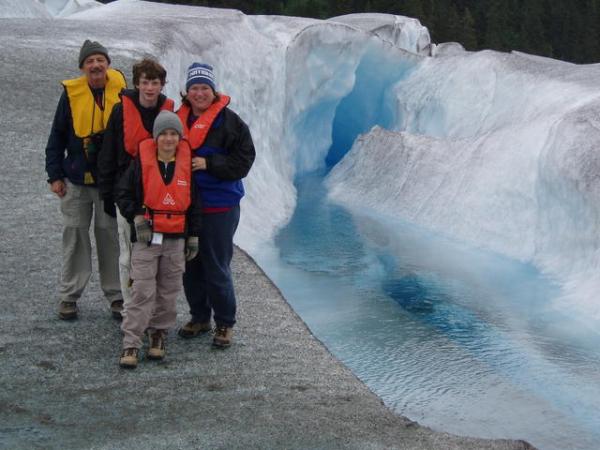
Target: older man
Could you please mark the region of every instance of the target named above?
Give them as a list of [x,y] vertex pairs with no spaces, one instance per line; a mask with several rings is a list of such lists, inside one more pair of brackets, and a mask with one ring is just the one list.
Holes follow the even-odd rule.
[[120,287],[118,263],[119,251],[116,220],[106,213],[96,186],[97,172],[96,159],[113,106],[119,102],[119,94],[126,85],[123,73],[110,68],[110,60],[107,49],[99,43],[86,40],[82,46],[79,55],[79,67],[83,76],[63,81],[64,91],[60,97],[46,149],[46,168],[50,188],[60,199],[64,225],[62,243],[63,256],[60,295],[59,318],[68,320],[77,318],[77,303],[91,277],[91,246],[89,230],[93,214],[101,287],[115,318],[120,318],[123,301]]

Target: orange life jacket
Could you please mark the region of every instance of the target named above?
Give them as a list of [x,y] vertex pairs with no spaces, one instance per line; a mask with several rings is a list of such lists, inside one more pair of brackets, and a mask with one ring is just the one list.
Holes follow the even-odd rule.
[[[151,133],[146,130],[143,124],[141,115],[133,100],[126,95],[122,95],[121,97],[123,112],[123,123],[124,145],[125,150],[134,158],[137,156],[138,148],[139,143],[143,140],[152,137]],[[159,109],[162,110],[174,111],[174,100],[167,98]]]
[[191,109],[188,105],[183,104],[177,112],[178,115],[184,127],[184,134],[188,140],[192,149],[197,149],[201,147],[216,117],[230,102],[230,97],[222,94],[220,94],[218,100],[209,106],[209,107],[194,123],[190,129],[187,125],[187,122]]
[[157,143],[152,139],[146,139],[139,144],[139,155],[141,163],[144,204],[147,210],[146,217],[151,220],[154,233],[180,234],[185,232],[186,226],[186,213],[191,203],[192,174],[191,167],[191,149],[188,142],[182,138],[177,148],[175,158],[176,158],[174,175],[170,183],[165,184],[158,165],[157,152]]

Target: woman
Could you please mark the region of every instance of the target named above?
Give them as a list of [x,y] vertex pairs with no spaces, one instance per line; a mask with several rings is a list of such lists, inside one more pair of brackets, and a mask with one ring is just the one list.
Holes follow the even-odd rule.
[[155,120],[153,128],[153,139],[143,140],[139,145],[138,155],[119,181],[117,193],[117,203],[122,214],[132,225],[132,251],[131,260],[132,298],[121,326],[123,333],[123,349],[120,359],[120,366],[124,368],[136,368],[138,361],[138,354],[141,347],[143,334],[147,330],[150,343],[147,355],[148,359],[162,359],[165,355],[165,339],[169,328],[174,327],[176,320],[176,299],[181,289],[185,260],[194,258],[198,251],[198,237],[201,233],[201,212],[195,205],[196,188],[192,184],[191,159],[191,150],[188,143],[182,139],[183,127],[177,115],[169,111],[161,111]]
[[198,336],[211,330],[211,316],[215,323],[213,346],[219,348],[227,348],[232,344],[233,327],[236,322],[236,301],[230,267],[233,251],[233,237],[239,223],[240,213],[239,203],[245,192],[241,179],[247,175],[255,159],[255,150],[248,127],[228,106],[230,97],[217,93],[213,69],[209,64],[194,63],[187,69],[186,93],[183,97],[183,104],[177,113],[182,122],[193,152],[192,165],[194,183],[199,190],[202,204],[202,232],[200,236],[200,250],[197,257],[187,263],[183,279],[185,295],[190,307],[191,319],[179,331],[180,336],[187,338]]

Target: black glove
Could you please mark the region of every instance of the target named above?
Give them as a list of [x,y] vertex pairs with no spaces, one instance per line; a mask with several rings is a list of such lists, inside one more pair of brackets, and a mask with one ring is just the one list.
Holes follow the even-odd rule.
[[106,214],[114,218],[116,218],[116,208],[113,197],[111,196],[105,196],[102,201],[103,203],[103,209]]

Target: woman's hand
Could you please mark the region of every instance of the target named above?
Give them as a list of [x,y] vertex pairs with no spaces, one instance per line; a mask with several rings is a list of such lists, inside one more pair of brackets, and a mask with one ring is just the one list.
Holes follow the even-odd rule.
[[206,159],[202,157],[193,157],[192,160],[192,171],[201,170],[206,170],[207,166],[206,163]]

